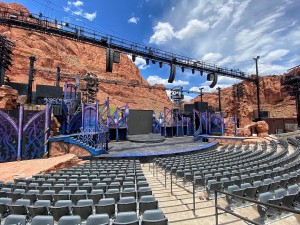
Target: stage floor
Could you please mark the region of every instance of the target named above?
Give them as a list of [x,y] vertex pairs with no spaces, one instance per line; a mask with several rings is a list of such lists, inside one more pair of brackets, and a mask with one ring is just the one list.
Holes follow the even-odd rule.
[[108,154],[103,154],[98,157],[103,158],[110,157],[108,158],[117,157],[149,157],[153,156],[175,154],[180,153],[184,153],[201,150],[207,149],[215,146],[219,143],[215,142],[210,142],[212,143],[198,141],[194,141],[194,137],[184,136],[185,137],[180,137],[166,138],[164,142],[156,143],[142,143],[126,141],[118,142],[110,142],[109,145]]

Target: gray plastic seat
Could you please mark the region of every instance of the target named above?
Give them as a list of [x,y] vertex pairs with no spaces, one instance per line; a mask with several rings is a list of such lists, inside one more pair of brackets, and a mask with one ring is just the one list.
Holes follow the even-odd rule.
[[95,204],[95,210],[96,214],[100,214],[105,213],[109,215],[109,217],[112,217],[115,213],[115,202],[114,198],[102,198],[96,206]]
[[132,196],[132,197],[136,198],[136,192],[135,188],[124,188],[121,193],[122,198],[123,197],[127,197]]
[[114,222],[113,221],[113,225],[139,225],[139,223],[136,212],[122,212],[118,213]]
[[[257,209],[259,214],[260,214],[261,218],[265,220],[268,217],[269,213],[270,215],[269,210],[271,208],[267,207],[261,205],[257,205]],[[259,196],[259,201],[263,203],[265,203],[270,202],[268,201],[274,199],[274,198],[271,192],[264,192],[266,193],[261,193]]]
[[30,204],[32,204],[37,201],[38,198],[37,197],[38,193],[39,195],[39,190],[30,190],[26,193],[24,193],[22,197],[24,198],[22,199],[28,199],[30,200]]
[[161,209],[155,209],[151,210],[146,210],[143,214],[142,225],[166,225],[168,224],[168,220],[164,215],[164,214]]
[[59,225],[81,225],[81,220],[80,216],[76,215],[71,215],[69,216],[63,216],[59,219],[58,224]]
[[3,218],[4,217],[9,213],[9,205],[13,204],[12,203],[12,199],[10,198],[0,198],[0,214]]
[[66,215],[70,215],[71,210],[72,202],[71,200],[60,200],[55,203],[55,206],[51,206],[50,208],[50,212],[53,217],[55,221],[58,221],[61,217]]
[[101,189],[93,189],[89,195],[88,193],[88,198],[93,200],[93,204],[96,205],[94,204],[98,204],[99,200],[103,198],[103,190]]
[[71,194],[71,199],[73,204],[76,205],[79,200],[83,199],[87,199],[87,190],[77,190],[73,193],[75,194]]
[[26,215],[20,215],[12,214],[8,216],[5,220],[4,225],[11,225],[15,224],[20,225],[26,225]]
[[[229,206],[231,207],[235,202],[236,198],[232,196],[226,195],[226,200]],[[239,190],[239,186],[235,185],[230,186],[228,188],[228,192],[229,194],[233,194],[233,192]]]
[[120,190],[118,189],[108,189],[105,193],[105,198],[114,198],[116,203],[118,200],[119,202],[120,196]]
[[51,205],[51,204],[50,200],[37,200],[33,206],[28,206],[28,207],[30,214],[31,218],[32,218],[38,215],[48,215],[49,213],[49,208]]
[[104,213],[102,214],[97,214],[91,215],[87,218],[86,225],[108,225],[110,221],[109,216],[109,215]]
[[127,197],[124,197],[120,198],[120,199],[117,205],[118,213],[120,212],[137,211],[137,205],[135,197],[131,196]]
[[72,206],[73,211],[72,209],[74,215],[78,215],[80,216],[82,220],[86,220],[89,216],[93,214],[93,200],[91,199],[84,199],[80,200],[79,200],[76,206]]
[[28,213],[28,207],[30,204],[30,200],[28,199],[18,199],[14,204],[9,206],[10,212],[13,214],[23,215],[27,215]]
[[13,203],[17,201],[17,200],[22,198],[23,194],[25,193],[25,189],[15,189],[14,191],[8,194],[8,198],[9,197],[11,198]]
[[139,201],[139,212],[141,215],[144,211],[152,209],[157,209],[158,207],[158,202],[153,195],[144,195],[146,196],[142,196]]
[[31,222],[31,225],[54,225],[54,221],[53,216],[47,215],[38,215],[34,217]]

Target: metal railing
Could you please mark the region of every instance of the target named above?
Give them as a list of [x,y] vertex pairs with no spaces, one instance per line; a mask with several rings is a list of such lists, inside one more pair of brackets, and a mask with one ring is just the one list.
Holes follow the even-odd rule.
[[274,205],[275,204],[263,203],[262,202],[252,199],[243,197],[233,194],[228,193],[220,190],[215,190],[215,217],[216,225],[218,225],[218,218],[219,214],[218,210],[221,210],[234,216],[250,223],[257,225],[262,225],[262,224],[248,218],[240,215],[228,209],[222,207],[218,205],[218,193],[228,196],[234,197],[245,201],[255,203],[255,204],[273,208],[277,209],[281,211],[292,212],[290,213],[300,214],[300,211],[298,210],[293,209],[285,207]]

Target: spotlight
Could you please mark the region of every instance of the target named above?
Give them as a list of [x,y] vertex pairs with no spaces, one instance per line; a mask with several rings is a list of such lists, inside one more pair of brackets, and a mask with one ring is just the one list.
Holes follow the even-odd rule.
[[163,63],[161,62],[159,62],[159,67],[162,68]]
[[192,74],[196,73],[195,72],[195,69],[192,69]]
[[146,59],[146,64],[149,65],[149,59]]
[[182,73],[183,73],[185,68],[183,67],[181,67]]
[[152,60],[152,64],[156,64],[156,61],[154,60]]
[[203,70],[200,70],[200,76],[203,76]]
[[136,55],[132,54],[132,60],[134,63],[136,59]]

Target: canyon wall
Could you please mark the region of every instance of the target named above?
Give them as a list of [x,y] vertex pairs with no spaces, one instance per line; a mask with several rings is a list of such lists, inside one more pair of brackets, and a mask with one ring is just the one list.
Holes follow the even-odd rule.
[[[34,89],[36,84],[54,85],[56,79],[55,75],[40,71],[45,70],[56,71],[57,66],[61,66],[61,73],[83,76],[88,72],[96,73],[98,78],[122,82],[149,85],[147,81],[143,79],[138,68],[125,54],[121,54],[121,63],[114,63],[112,73],[107,73],[105,69],[106,67],[106,49],[79,42],[70,40],[55,36],[6,26],[0,26],[0,33],[4,35],[15,44],[13,52],[11,71],[7,71],[6,74],[12,82],[28,83],[29,56],[34,55],[36,56],[35,68]],[[164,106],[171,107],[171,103],[165,91],[161,90],[111,84],[99,83],[99,90],[97,98],[103,103],[109,96],[111,104],[117,106],[123,106],[128,102],[130,109],[141,109],[154,110],[162,113]],[[6,6],[18,10],[25,12],[29,12],[23,6],[16,4],[6,4],[0,2],[0,7]],[[60,84],[62,87],[67,79],[62,79]],[[71,78],[68,82],[74,82]]]

